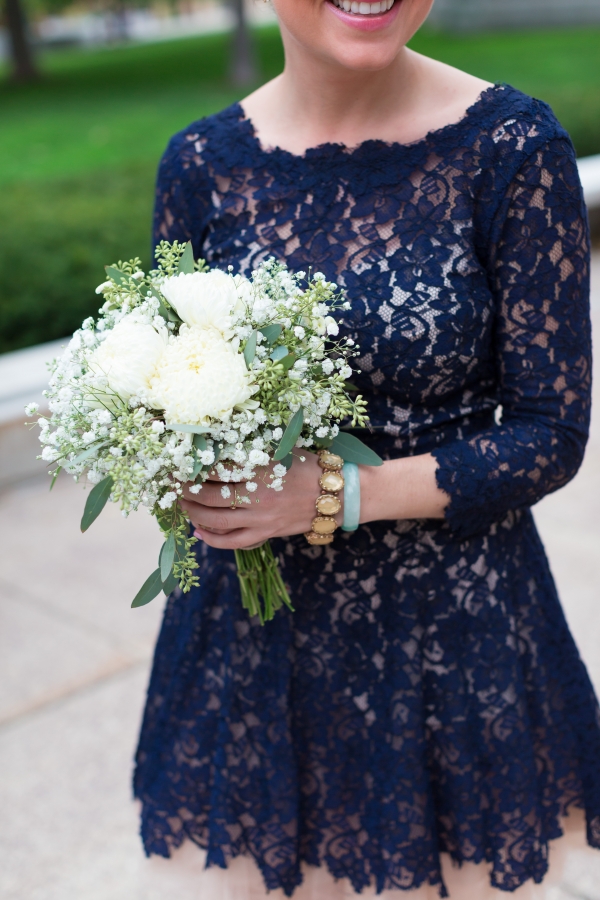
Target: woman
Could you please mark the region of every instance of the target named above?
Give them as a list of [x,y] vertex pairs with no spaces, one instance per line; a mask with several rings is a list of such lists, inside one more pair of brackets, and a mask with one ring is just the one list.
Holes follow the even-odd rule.
[[[531,896],[547,874],[549,842],[561,836],[568,811],[585,810],[588,843],[600,848],[600,731],[597,702],[565,622],[529,507],[573,478],[581,462],[590,419],[589,236],[572,146],[548,107],[507,86],[494,86],[406,49],[407,42],[426,19],[432,0],[351,3],[346,0],[274,0],[286,51],[285,72],[243,101],[176,134],[163,157],[158,179],[155,239],[188,241],[211,265],[246,273],[271,254],[286,261],[293,270],[319,269],[345,289],[352,305],[342,329],[360,343],[355,383],[368,400],[373,432],[365,439],[387,460],[381,468],[361,468],[361,528],[326,547],[309,546],[304,536],[315,514],[319,468],[314,454],[290,470],[283,493],[260,489],[258,504],[232,510],[215,483],[184,503],[201,542],[199,590],[170,598],[158,644],[138,755],[136,793],[143,803],[142,832],[147,853],[174,858],[160,868],[167,880],[202,865],[230,867],[191,877],[192,897],[265,897],[257,872],[276,896],[334,898],[367,892],[409,890],[412,896],[493,896],[497,889]],[[239,600],[232,550],[270,539],[274,540],[297,612],[282,612],[264,628],[248,621]]]

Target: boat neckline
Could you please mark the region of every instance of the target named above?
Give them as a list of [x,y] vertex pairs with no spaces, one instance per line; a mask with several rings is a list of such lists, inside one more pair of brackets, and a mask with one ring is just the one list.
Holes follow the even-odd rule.
[[255,126],[252,120],[246,113],[240,101],[235,102],[230,110],[237,110],[239,123],[245,125],[249,131],[252,139],[261,153],[272,156],[279,155],[295,160],[302,160],[312,156],[331,153],[337,151],[349,157],[370,146],[403,149],[411,149],[424,144],[429,144],[433,140],[444,137],[461,128],[475,115],[498,93],[510,87],[503,83],[495,83],[482,90],[475,100],[458,120],[428,132],[422,137],[410,142],[391,141],[375,138],[370,138],[350,147],[341,142],[324,142],[313,147],[308,147],[301,155],[277,146],[264,146],[259,137]]

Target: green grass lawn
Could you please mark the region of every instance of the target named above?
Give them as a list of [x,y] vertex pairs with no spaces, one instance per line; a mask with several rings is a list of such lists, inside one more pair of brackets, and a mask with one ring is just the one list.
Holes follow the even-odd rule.
[[[20,88],[3,83],[0,92],[0,352],[65,335],[97,308],[94,286],[101,280],[103,264],[138,254],[148,263],[152,187],[157,161],[170,135],[192,120],[222,108],[240,96],[226,81],[227,38],[221,34],[172,42],[83,52],[61,51],[44,59],[45,80],[39,84]],[[415,49],[493,81],[506,81],[549,102],[572,135],[581,156],[600,151],[600,28],[459,36],[424,30],[411,44]],[[277,30],[269,27],[257,33],[260,67],[265,80],[281,70],[282,52]]]

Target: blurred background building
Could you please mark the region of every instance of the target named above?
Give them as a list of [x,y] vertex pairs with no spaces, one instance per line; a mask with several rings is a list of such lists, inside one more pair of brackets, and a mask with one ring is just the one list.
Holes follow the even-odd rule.
[[436,0],[431,16],[431,22],[440,26],[456,30],[476,31],[480,29],[497,28],[554,27],[564,25],[600,24],[600,0],[519,0]]

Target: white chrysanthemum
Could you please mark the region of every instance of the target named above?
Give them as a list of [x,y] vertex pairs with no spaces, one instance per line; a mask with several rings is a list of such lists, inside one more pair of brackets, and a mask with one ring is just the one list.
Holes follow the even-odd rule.
[[157,364],[167,347],[168,333],[164,328],[160,332],[133,313],[126,316],[108,333],[106,338],[90,355],[89,364],[91,371],[97,375],[105,375],[111,390],[122,399],[126,400],[133,396],[148,396],[150,382],[155,373]]
[[250,282],[239,276],[234,276],[214,268],[211,272],[183,274],[167,277],[161,285],[161,291],[185,324],[202,328],[214,328],[226,336],[230,336],[230,330],[234,319],[245,310],[246,305],[250,302],[251,292]]
[[244,359],[216,330],[193,328],[182,325],[178,336],[170,338],[168,347],[161,359],[152,383],[151,399],[155,408],[164,409],[166,421],[172,424],[206,424],[210,419],[227,419],[235,406],[243,403],[251,397],[253,389]]

